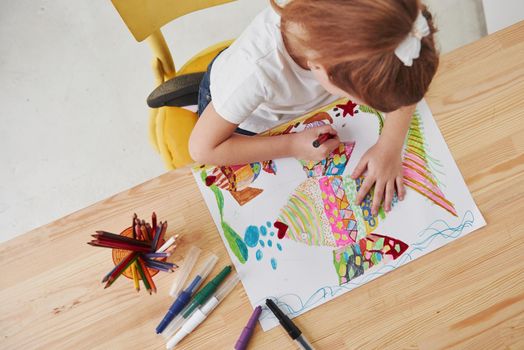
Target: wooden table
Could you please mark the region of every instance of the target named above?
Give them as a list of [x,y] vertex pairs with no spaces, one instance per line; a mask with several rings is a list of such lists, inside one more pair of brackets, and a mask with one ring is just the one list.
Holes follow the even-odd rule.
[[[524,348],[524,101],[524,21],[514,26],[444,56],[437,76],[427,97],[429,104],[475,200],[488,222],[488,226],[296,318],[296,322],[318,349],[373,348],[438,348],[477,349]],[[168,235],[182,234],[184,243],[173,260],[181,262],[189,244],[197,244],[208,254],[212,251],[220,256],[220,266],[229,263],[229,258],[189,170],[182,169],[164,175],[0,245],[1,276],[0,281],[0,349],[164,349],[164,342],[153,331],[172,300],[167,295],[173,276],[161,272],[155,279],[159,292],[151,296],[142,291],[137,295],[128,279],[121,278],[105,291],[99,281],[111,266],[110,251],[85,245],[94,230],[103,229],[115,231],[128,225],[133,211],[146,218],[154,209],[161,218],[169,221]],[[180,345],[185,349],[230,349],[252,310],[243,288],[239,285],[204,324]],[[253,349],[291,349],[295,346],[279,327],[264,334],[258,326],[251,343]]]

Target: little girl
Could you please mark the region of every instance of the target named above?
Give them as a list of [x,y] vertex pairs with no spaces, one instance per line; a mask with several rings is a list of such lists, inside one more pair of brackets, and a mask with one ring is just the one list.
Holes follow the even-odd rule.
[[[401,164],[401,151],[415,106],[424,96],[438,66],[438,56],[433,36],[435,29],[432,24],[431,15],[419,0],[291,0],[283,9],[271,0],[271,6],[258,15],[237,40],[211,63],[201,85],[199,95],[199,119],[190,138],[189,147],[192,158],[199,163],[227,165],[248,163],[286,157],[311,160],[322,160],[340,143],[335,129],[328,125],[310,129],[297,133],[270,137],[250,136],[310,112],[343,97],[387,113],[383,130],[377,143],[364,154],[351,176],[356,178],[368,172],[356,200],[359,205],[374,184],[372,214],[376,216],[382,201],[385,210],[390,211],[394,192],[402,200],[405,194]],[[317,149],[311,145],[320,134],[330,133],[333,137]]]

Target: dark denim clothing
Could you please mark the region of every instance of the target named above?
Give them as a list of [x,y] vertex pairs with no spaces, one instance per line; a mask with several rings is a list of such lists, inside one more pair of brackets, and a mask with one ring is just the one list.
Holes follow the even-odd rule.
[[[220,53],[210,62],[210,63],[205,74],[204,75],[199,87],[198,98],[198,108],[197,113],[199,117],[203,112],[207,106],[212,100],[210,89],[210,79],[211,69],[214,62]],[[250,136],[256,135],[256,133],[246,130],[238,128],[234,131],[237,133]]]

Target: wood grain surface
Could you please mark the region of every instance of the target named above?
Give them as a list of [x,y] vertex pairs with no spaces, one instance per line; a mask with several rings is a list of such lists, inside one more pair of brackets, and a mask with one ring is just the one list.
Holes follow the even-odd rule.
[[[524,21],[444,56],[437,76],[427,96],[427,100],[455,159],[488,225],[475,232],[296,318],[296,322],[317,349],[524,349],[524,34]],[[155,278],[159,294],[136,293],[130,280],[121,278],[105,291],[100,280],[112,266],[110,250],[92,247],[85,244],[96,229],[117,231],[128,226],[133,212],[144,218],[156,211],[160,220],[169,220],[168,236],[179,233],[183,242],[172,260],[180,263],[190,244],[197,244],[206,254],[215,253],[221,258],[215,272],[231,261],[188,169],[181,169],[156,178],[0,245],[0,349],[164,349],[164,341],[153,331],[172,300],[167,294],[175,274],[159,273]],[[242,286],[238,286],[200,328],[180,344],[180,349],[231,349],[252,310]],[[250,349],[294,349],[294,345],[280,327],[265,333],[257,326]]]

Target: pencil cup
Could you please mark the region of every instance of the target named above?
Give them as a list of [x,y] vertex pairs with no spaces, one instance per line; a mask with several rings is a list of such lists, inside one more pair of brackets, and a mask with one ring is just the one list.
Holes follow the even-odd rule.
[[[119,263],[129,254],[129,250],[116,249],[112,249],[112,258],[115,266]],[[123,231],[119,235],[127,237],[132,237],[133,235],[132,227],[128,227]],[[133,279],[131,267],[128,267],[122,274],[129,279]],[[160,270],[148,268],[149,272],[153,278]],[[162,245],[166,240],[162,240],[158,245]],[[165,262],[165,258],[160,260]],[[141,279],[140,274],[137,278]]]

